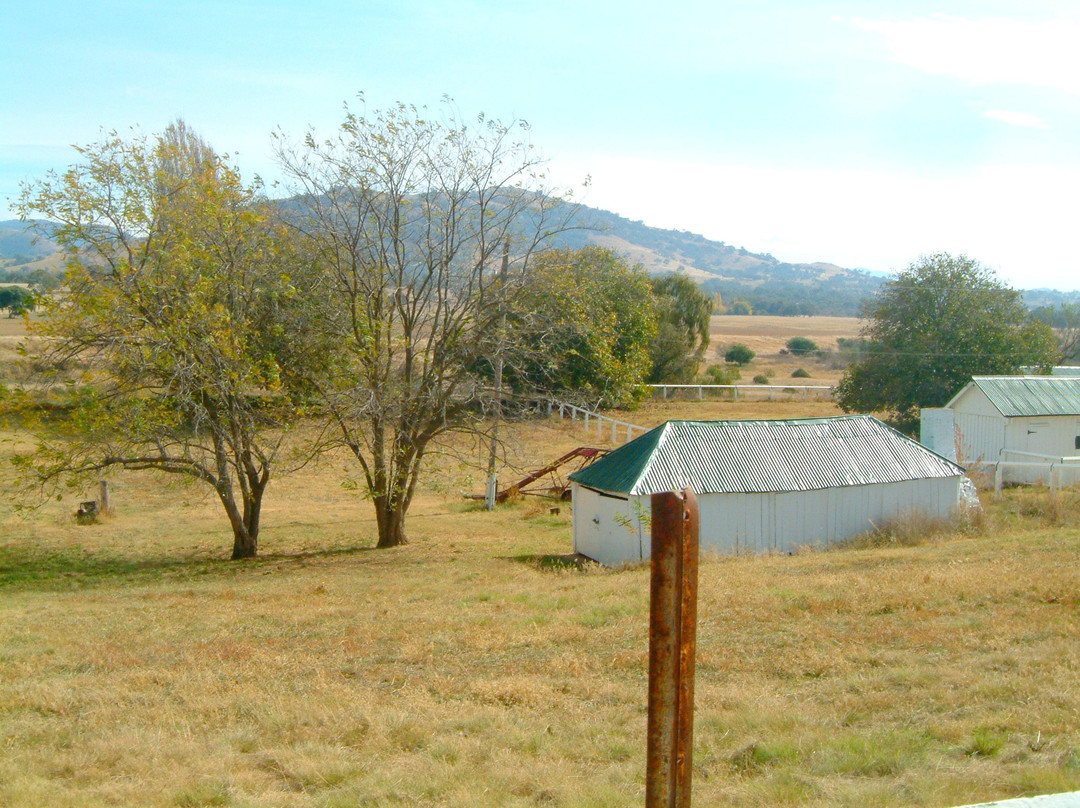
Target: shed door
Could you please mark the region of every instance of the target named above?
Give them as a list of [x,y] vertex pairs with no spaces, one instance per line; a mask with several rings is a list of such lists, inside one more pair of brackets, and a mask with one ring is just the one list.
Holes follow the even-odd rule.
[[1025,451],[1037,454],[1061,456],[1067,450],[1061,444],[1060,438],[1053,426],[1052,422],[1046,419],[1030,420],[1026,422],[1026,432]]

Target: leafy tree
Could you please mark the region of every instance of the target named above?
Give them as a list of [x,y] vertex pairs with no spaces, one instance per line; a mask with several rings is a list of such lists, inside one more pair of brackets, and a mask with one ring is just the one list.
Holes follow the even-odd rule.
[[335,136],[320,141],[310,132],[298,145],[278,136],[277,155],[293,190],[299,195],[289,220],[318,269],[311,298],[323,304],[316,321],[336,350],[334,372],[309,378],[336,430],[336,440],[354,454],[362,470],[362,486],[374,505],[380,548],[406,543],[405,520],[427,452],[452,432],[482,430],[484,413],[500,407],[501,395],[483,370],[487,362],[508,354],[514,336],[504,324],[515,298],[525,287],[533,255],[552,234],[566,228],[573,209],[547,193],[542,178],[544,163],[526,140],[527,124],[505,125],[481,116],[474,127],[458,121],[452,112],[430,118],[423,109],[402,105],[368,115],[348,110]]
[[27,310],[28,300],[30,301],[31,311],[34,303],[33,295],[23,288],[15,286],[0,287],[0,310],[7,309],[9,313],[9,317],[15,317]]
[[648,380],[653,383],[679,383],[692,381],[695,377],[710,340],[709,333],[713,302],[697,283],[683,275],[673,274],[653,279],[652,283],[658,322],[658,326],[651,349],[652,365]]
[[740,343],[736,343],[729,348],[724,355],[725,361],[740,365],[748,364],[756,356],[755,352],[746,346]]
[[805,337],[794,337],[787,340],[786,347],[791,354],[798,356],[805,356],[818,350],[818,345],[812,339]]
[[1032,312],[1034,317],[1052,327],[1057,338],[1062,361],[1074,362],[1080,360],[1080,304],[1074,303],[1062,303],[1059,307],[1041,306]]
[[893,281],[884,284],[878,297],[868,305],[862,336],[867,342],[858,361],[851,365],[842,378],[837,391],[837,401],[845,411],[888,411],[899,428],[912,433],[918,425],[919,408],[943,406],[973,375],[1011,374],[1024,365],[1049,366],[1057,359],[1057,348],[1050,327],[1031,318],[1022,303],[1020,293],[1001,283],[990,269],[965,256],[941,253],[919,258]]
[[30,284],[33,290],[40,294],[49,292],[60,286],[61,280],[55,275],[44,269],[38,268],[29,273],[26,278],[26,282]]
[[648,390],[643,386],[652,362],[649,351],[657,323],[649,277],[641,267],[631,267],[611,249],[592,246],[577,250],[546,250],[536,254],[520,291],[514,297],[509,327],[516,336],[506,352],[508,364],[508,382],[518,394],[540,393],[553,394],[598,406],[628,406],[637,402]]
[[82,160],[62,174],[23,187],[19,209],[24,218],[35,214],[51,220],[50,233],[66,250],[68,294],[62,303],[50,305],[37,332],[46,338],[42,362],[57,371],[61,380],[81,368],[65,417],[44,422],[37,453],[19,459],[29,475],[44,484],[110,467],[155,470],[185,476],[213,488],[233,529],[233,559],[257,555],[262,500],[287,429],[299,414],[285,389],[284,345],[295,357],[303,332],[296,317],[286,338],[291,309],[302,301],[289,279],[293,256],[256,189],[244,186],[238,173],[179,121],[157,137],[125,140],[111,133],[99,143],[78,149]]

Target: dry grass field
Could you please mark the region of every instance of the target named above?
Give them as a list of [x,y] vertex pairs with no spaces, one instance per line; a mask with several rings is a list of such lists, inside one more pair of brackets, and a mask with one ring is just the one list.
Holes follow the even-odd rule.
[[[713,317],[710,330],[710,362],[721,362],[726,350],[736,343],[744,344],[757,354],[753,362],[742,369],[742,382],[748,382],[757,374],[768,375],[772,384],[836,384],[842,371],[832,363],[820,360],[813,356],[801,357],[779,354],[791,337],[806,337],[812,339],[822,350],[836,351],[838,338],[853,338],[858,336],[863,321],[857,318],[833,317],[797,317],[724,315]],[[809,373],[811,378],[792,379],[791,374],[799,367]]]
[[[648,592],[647,568],[603,569],[571,558],[570,506],[529,498],[486,513],[460,495],[482,490],[482,475],[464,460],[480,451],[464,447],[462,455],[438,457],[411,515],[409,546],[375,552],[370,508],[340,483],[355,471],[343,457],[275,481],[268,492],[260,559],[226,562],[231,539],[218,507],[203,491],[145,475],[116,476],[111,483],[116,511],[97,525],[76,526],[71,514],[84,491],[25,515],[0,507],[0,806],[44,806],[623,806],[643,804]],[[853,547],[782,555],[707,558],[702,564],[695,740],[694,804],[749,806],[948,806],[980,800],[1080,788],[1080,499],[1073,491],[1052,504],[1045,492],[1012,491],[975,526],[936,534],[897,535]],[[670,417],[786,417],[828,414],[828,402],[649,404],[624,418],[649,425]],[[530,466],[587,441],[577,425],[550,423],[519,427],[509,441],[514,466]]]

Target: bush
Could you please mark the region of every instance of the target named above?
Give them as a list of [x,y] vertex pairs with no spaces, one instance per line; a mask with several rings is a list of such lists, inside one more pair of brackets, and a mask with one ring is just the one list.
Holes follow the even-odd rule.
[[769,384],[769,378],[763,374],[759,374],[753,377],[753,382],[756,384]]
[[810,378],[811,374],[802,368],[798,368],[791,374],[792,378]]
[[797,356],[804,356],[812,353],[818,350],[818,346],[813,340],[806,337],[793,337],[787,341],[786,346],[790,353]]
[[741,365],[747,364],[756,356],[755,352],[744,345],[738,343],[731,346],[724,355],[725,360],[730,363]]
[[719,365],[710,365],[705,371],[703,379],[703,383],[710,384],[724,385],[731,384],[742,377],[737,367],[725,368]]

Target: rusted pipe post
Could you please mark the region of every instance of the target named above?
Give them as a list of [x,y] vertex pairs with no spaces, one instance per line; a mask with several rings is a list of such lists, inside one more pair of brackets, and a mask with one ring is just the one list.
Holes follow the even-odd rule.
[[697,500],[692,490],[687,488],[680,493],[672,492],[653,494],[651,498],[651,572],[646,794],[646,808],[689,808],[691,801],[694,678],[696,647],[699,518]]

